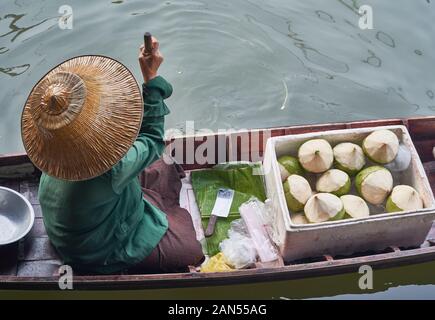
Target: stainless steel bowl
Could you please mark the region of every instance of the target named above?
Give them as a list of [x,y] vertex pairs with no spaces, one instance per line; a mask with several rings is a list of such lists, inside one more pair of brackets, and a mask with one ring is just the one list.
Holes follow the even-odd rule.
[[34,221],[34,211],[29,201],[19,193],[11,189],[4,187],[0,187],[0,245],[6,245],[17,241],[24,237],[32,228]]

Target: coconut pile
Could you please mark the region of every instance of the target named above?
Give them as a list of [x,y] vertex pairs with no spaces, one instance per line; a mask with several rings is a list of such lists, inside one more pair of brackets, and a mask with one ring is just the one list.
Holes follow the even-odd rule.
[[[400,149],[398,137],[391,130],[377,130],[368,135],[363,141],[361,146],[349,142],[339,143],[333,149],[328,141],[321,139],[314,139],[307,141],[300,146],[297,157],[288,155],[282,156],[278,160],[286,202],[291,214],[292,223],[299,224],[318,223],[353,218],[364,218],[370,215],[369,204],[376,206],[384,206],[387,212],[393,212],[414,211],[423,208],[423,201],[417,190],[407,185],[394,185],[393,176],[388,169],[396,158]],[[316,180],[312,187],[306,177],[311,174],[315,174]],[[350,194],[352,183],[352,179],[359,196]]]

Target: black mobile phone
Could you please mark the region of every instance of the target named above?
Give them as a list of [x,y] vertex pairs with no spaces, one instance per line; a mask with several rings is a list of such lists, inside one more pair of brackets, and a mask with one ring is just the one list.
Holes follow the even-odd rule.
[[152,52],[152,35],[148,32],[147,31],[144,35],[144,40],[145,54],[151,54]]

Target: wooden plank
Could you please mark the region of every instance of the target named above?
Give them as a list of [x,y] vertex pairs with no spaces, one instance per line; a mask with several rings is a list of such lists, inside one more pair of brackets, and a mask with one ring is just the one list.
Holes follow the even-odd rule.
[[28,235],[28,237],[32,238],[39,237],[47,237],[47,235],[45,227],[43,221],[43,219],[38,217],[39,218],[35,218],[34,224]]
[[377,120],[361,121],[350,122],[348,125],[349,128],[357,128],[374,127],[378,126],[399,125],[404,125],[403,120],[399,119],[381,119]]
[[34,210],[35,216],[35,218],[42,218],[42,212],[41,205],[37,204],[33,204],[32,206]]
[[337,130],[344,129],[348,128],[348,125],[343,123],[339,123],[337,124],[316,124],[312,125],[296,126],[285,129],[285,133],[286,135],[293,134],[299,134],[315,132],[319,132],[333,130]]
[[[272,134],[272,130],[251,130],[253,131],[242,132],[230,134],[227,136],[228,142],[228,161],[250,161],[255,162],[262,161],[264,153],[267,140]],[[281,131],[280,133],[285,133],[285,131]]]
[[18,252],[18,243],[14,243],[9,245],[0,246],[0,275],[15,275],[17,274]]
[[25,163],[29,163],[30,161],[26,153],[19,153],[17,154],[0,154],[0,166],[15,165],[17,165]]
[[435,117],[425,117],[421,118],[412,118],[408,120],[408,128],[410,132],[410,134],[413,140],[418,140],[435,139]]
[[416,148],[422,162],[429,162],[434,160],[433,149],[435,146],[435,139],[430,139],[432,140],[421,140],[413,141],[414,144]]
[[20,251],[19,260],[22,261],[27,261],[48,260],[55,260],[59,258],[58,255],[47,237],[26,237],[23,243],[22,253]]
[[47,277],[54,276],[58,274],[58,270],[61,263],[59,260],[50,260],[46,261],[24,261],[19,263],[18,268],[17,276],[22,277]]
[[271,137],[281,136],[285,135],[285,129],[283,128],[280,128],[276,129],[270,129],[271,133]]
[[37,172],[36,172],[35,168],[32,163],[28,162],[30,163],[25,163],[17,165],[1,166],[0,167],[0,178],[5,179],[20,179],[31,178],[35,177]]
[[0,179],[0,186],[4,187],[9,188],[18,192],[19,192],[19,182],[16,180],[4,179]]
[[39,203],[38,194],[39,182],[35,180],[25,180],[20,182],[20,193],[24,195],[29,201],[32,205],[38,205]]
[[206,135],[200,135],[187,137],[177,138],[167,143],[165,153],[169,155],[176,160],[176,162],[182,165],[184,170],[193,170],[205,168],[208,168],[218,163],[227,161],[227,157],[226,136],[222,134],[208,134]]

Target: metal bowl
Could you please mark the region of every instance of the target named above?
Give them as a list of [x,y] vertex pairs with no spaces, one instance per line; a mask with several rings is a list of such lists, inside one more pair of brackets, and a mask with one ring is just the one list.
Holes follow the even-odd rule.
[[29,201],[21,194],[11,189],[4,187],[0,187],[0,245],[4,245],[13,243],[21,239],[29,232],[33,225],[34,221],[34,211]]

